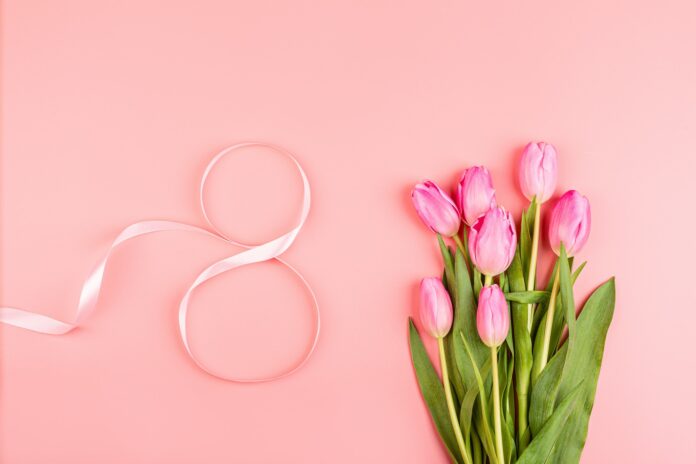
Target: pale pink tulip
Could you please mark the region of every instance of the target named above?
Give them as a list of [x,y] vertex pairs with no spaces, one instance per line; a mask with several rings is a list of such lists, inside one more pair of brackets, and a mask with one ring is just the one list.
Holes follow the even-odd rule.
[[435,232],[451,238],[458,233],[461,222],[458,209],[450,197],[434,183],[430,181],[426,181],[416,185],[412,191],[412,200],[417,213],[426,225]]
[[452,325],[453,315],[452,301],[440,278],[426,278],[421,281],[420,290],[420,316],[421,322],[425,330],[432,336],[436,338],[443,338],[450,330]]
[[519,180],[521,188],[525,196],[531,201],[536,195],[537,202],[542,203],[548,200],[553,194],[555,190],[557,182],[557,154],[553,145],[542,142],[532,142],[527,145],[520,160],[519,169]]
[[474,223],[469,232],[469,241],[468,246],[471,259],[481,273],[488,276],[493,276],[503,273],[509,266],[514,256],[516,247],[516,230],[511,214],[501,207],[491,209]]
[[465,223],[470,226],[490,209],[496,206],[496,198],[491,177],[488,170],[482,166],[476,166],[465,170],[460,179],[457,187],[456,198],[460,212]]
[[587,241],[591,226],[590,204],[588,199],[575,190],[570,190],[563,195],[555,205],[550,217],[549,226],[549,238],[550,244],[554,252],[559,256],[561,242],[565,246],[566,252],[568,257],[572,257],[579,252]]
[[482,288],[479,295],[476,319],[478,332],[483,343],[490,347],[497,347],[505,340],[508,334],[510,323],[510,317],[507,303],[504,294],[496,284]]

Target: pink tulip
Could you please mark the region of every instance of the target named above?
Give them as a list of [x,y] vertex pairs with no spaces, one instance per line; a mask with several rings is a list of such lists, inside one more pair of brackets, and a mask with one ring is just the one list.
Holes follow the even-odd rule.
[[590,232],[591,222],[590,205],[588,199],[575,190],[570,190],[561,197],[555,206],[551,214],[549,225],[549,238],[550,244],[554,252],[559,256],[561,242],[565,247],[568,257],[572,257],[579,252],[587,241]]
[[432,336],[436,338],[442,338],[448,333],[452,326],[453,314],[453,310],[450,297],[440,278],[426,278],[421,281],[420,290],[420,314],[421,322],[427,332]]
[[510,323],[510,319],[508,307],[505,297],[499,286],[495,285],[482,287],[479,295],[476,319],[478,332],[483,343],[490,347],[497,347],[505,340],[508,334]]
[[415,186],[412,192],[412,200],[418,214],[425,224],[435,232],[450,237],[454,236],[458,233],[460,226],[460,219],[459,212],[456,206],[449,196],[433,182],[426,181]]
[[503,273],[509,266],[514,256],[516,247],[516,235],[515,226],[511,214],[501,207],[496,207],[488,211],[484,216],[477,220],[471,228],[469,234],[469,251],[472,261],[481,273],[488,276],[493,276]]
[[525,196],[531,201],[536,195],[537,202],[542,203],[548,200],[553,194],[555,190],[557,182],[557,154],[553,145],[542,142],[535,143],[533,142],[527,145],[520,160],[519,171],[519,180],[521,188]]
[[460,179],[457,188],[456,198],[459,209],[466,224],[470,226],[490,209],[496,206],[496,199],[491,177],[488,170],[482,166],[476,166],[465,170]]

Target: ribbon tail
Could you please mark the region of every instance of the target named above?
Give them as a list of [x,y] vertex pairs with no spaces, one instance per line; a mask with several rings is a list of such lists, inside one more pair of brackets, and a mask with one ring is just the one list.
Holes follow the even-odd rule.
[[65,334],[80,326],[95,309],[102,286],[103,278],[107,262],[115,248],[127,241],[151,233],[170,231],[184,231],[202,233],[218,239],[223,239],[208,230],[187,224],[170,221],[153,220],[155,221],[144,221],[132,224],[123,229],[113,241],[106,254],[89,275],[82,286],[75,316],[73,322],[65,322],[45,315],[11,307],[0,307],[0,323],[44,334],[59,335]]

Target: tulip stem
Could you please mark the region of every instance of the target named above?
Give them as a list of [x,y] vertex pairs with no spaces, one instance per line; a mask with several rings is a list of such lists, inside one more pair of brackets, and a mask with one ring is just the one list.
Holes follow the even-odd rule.
[[493,382],[493,399],[494,421],[497,456],[498,463],[504,463],[505,461],[504,451],[502,439],[502,433],[500,403],[500,397],[499,376],[497,358],[497,347],[493,346],[491,349],[491,366]]
[[456,234],[452,237],[453,239],[464,256],[466,256],[466,248],[462,242],[458,234]]
[[458,418],[454,405],[451,389],[443,339],[442,337],[437,337],[442,373],[442,380],[447,404],[454,433],[459,449],[465,464],[472,464],[470,459],[467,453]]
[[493,282],[493,276],[487,275],[485,275],[484,283],[484,287],[491,286]]
[[[531,291],[535,290],[536,270],[537,265],[540,229],[540,225],[541,203],[537,203],[533,201],[535,204],[535,217],[533,231],[531,255],[527,281],[527,290]],[[531,333],[533,318],[534,305],[531,302],[528,306],[527,330]]]
[[534,376],[536,378],[541,372],[547,363],[549,354],[551,333],[552,332],[556,301],[559,285],[559,271],[558,268],[554,274],[554,279],[547,312],[546,317],[545,329],[540,362]]
[[468,229],[465,224],[462,231],[462,237],[463,249],[462,251],[467,265],[470,272],[473,273],[473,266],[470,257],[468,247]]

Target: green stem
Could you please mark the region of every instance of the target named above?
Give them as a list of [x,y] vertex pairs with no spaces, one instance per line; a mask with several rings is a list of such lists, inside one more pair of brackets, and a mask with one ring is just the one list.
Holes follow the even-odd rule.
[[475,430],[472,429],[472,455],[474,464],[482,464],[482,459],[481,444],[480,440],[477,435]]
[[484,287],[492,285],[493,281],[493,276],[485,275],[484,283]]
[[495,436],[498,462],[503,463],[505,459],[502,438],[502,433],[500,403],[500,395],[499,378],[497,358],[497,347],[491,347],[491,366],[493,382],[493,401]]
[[[516,376],[525,376],[525,379],[518,378],[518,388],[517,393],[518,401],[517,432],[519,452],[521,454],[525,450],[529,443],[530,439],[530,434],[528,422],[528,391],[531,369],[523,369],[521,363],[516,371]],[[527,279],[527,290],[532,291],[536,289],[536,274],[538,255],[540,228],[541,204],[536,204],[535,207],[535,214],[530,262]],[[535,305],[530,303],[527,308],[527,331],[531,334],[534,316],[534,311]],[[536,203],[536,197],[532,202]]]
[[458,247],[461,251],[464,256],[467,256],[467,253],[465,245],[462,242],[458,235],[459,234],[456,234],[452,237]]
[[456,440],[463,459],[466,464],[472,464],[467,453],[458,418],[456,413],[452,396],[451,388],[443,340],[440,336],[437,340],[439,349],[440,359],[442,370],[442,380],[451,421]]
[[467,265],[472,275],[473,273],[473,267],[469,253],[468,246],[468,228],[466,225],[463,227],[462,234],[464,249],[464,256],[466,260]]
[[[481,415],[483,423],[483,433],[479,435],[482,445],[485,440],[487,446],[483,446],[487,453],[488,448],[492,450],[495,448],[494,441],[491,434],[488,420],[489,410],[487,403],[484,382],[479,368],[468,344],[462,332],[460,330],[459,334],[471,363],[477,383],[479,392],[479,398],[481,409]],[[491,464],[499,464],[494,451],[493,454],[488,456]]]
[[519,449],[518,453],[521,454],[529,444],[530,439],[530,435],[528,423],[528,395],[526,390],[525,393],[519,392],[518,397],[518,435]]
[[554,274],[554,279],[550,297],[548,309],[546,315],[546,319],[545,328],[540,361],[533,376],[535,379],[541,373],[548,361],[550,346],[550,341],[556,304],[556,298],[559,286],[559,271],[557,270]]
[[[540,229],[540,223],[541,205],[540,203],[536,205],[535,212],[535,216],[532,243],[532,249],[527,281],[527,290],[530,291],[535,290],[536,270],[537,265]],[[527,330],[531,333],[532,326],[534,305],[530,303],[528,306],[528,315]]]

